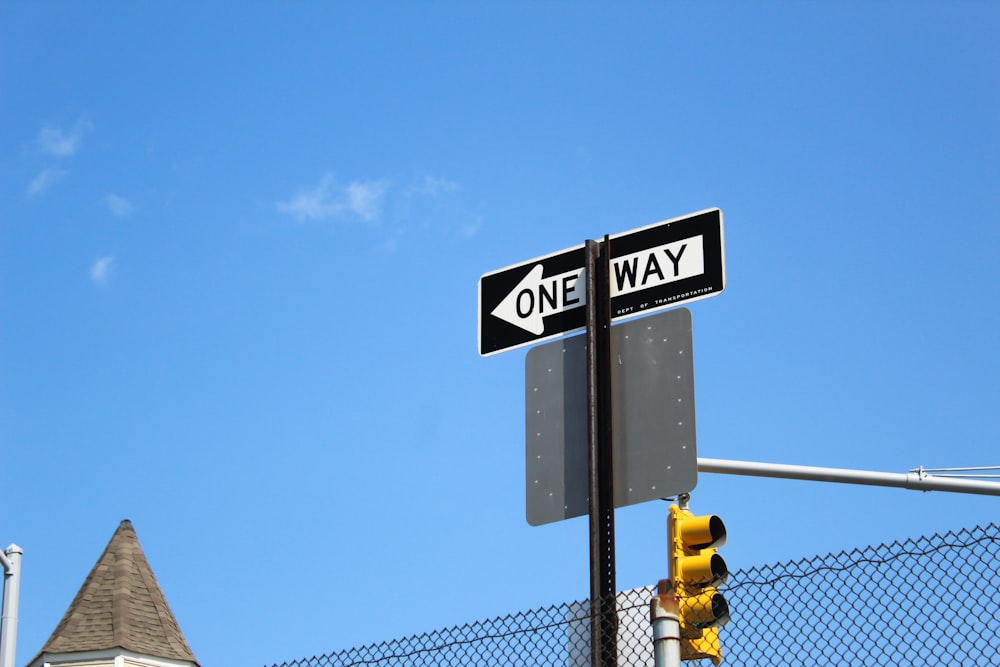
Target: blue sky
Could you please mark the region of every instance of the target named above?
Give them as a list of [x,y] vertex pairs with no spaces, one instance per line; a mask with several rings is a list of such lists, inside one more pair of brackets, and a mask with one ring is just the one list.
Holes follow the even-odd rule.
[[[699,455],[710,457],[903,472],[912,467],[998,465],[1000,223],[1000,56],[994,44],[1000,13],[995,3],[645,3],[8,2],[0,6],[0,539],[24,548],[18,665],[39,651],[122,518],[130,518],[194,653],[203,665],[264,665],[582,598],[589,594],[586,518],[531,528],[524,519],[524,348],[482,359],[476,349],[477,281],[487,272],[597,238],[715,206],[725,217],[727,291],[692,305]],[[722,515],[730,531],[726,559],[734,570],[986,523],[997,517],[996,498],[703,474],[692,496],[692,509]],[[653,502],[617,512],[618,585],[624,590],[665,578],[665,503]]]

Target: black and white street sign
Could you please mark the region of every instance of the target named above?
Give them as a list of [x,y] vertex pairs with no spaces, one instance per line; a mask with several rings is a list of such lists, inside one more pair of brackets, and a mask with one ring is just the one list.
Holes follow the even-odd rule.
[[[715,208],[610,236],[611,259],[610,288],[612,321],[667,308],[720,294],[725,286],[725,271],[722,211]],[[581,245],[485,274],[479,280],[479,354],[486,356],[581,330],[585,325],[585,249]]]

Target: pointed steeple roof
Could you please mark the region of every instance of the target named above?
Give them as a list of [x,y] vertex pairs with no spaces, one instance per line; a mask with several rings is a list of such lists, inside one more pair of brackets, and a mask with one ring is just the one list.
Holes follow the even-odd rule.
[[[48,654],[68,654],[119,649],[141,655],[198,664],[184,637],[143,552],[131,522],[125,519],[119,526],[38,657]],[[40,663],[37,657],[31,664]]]

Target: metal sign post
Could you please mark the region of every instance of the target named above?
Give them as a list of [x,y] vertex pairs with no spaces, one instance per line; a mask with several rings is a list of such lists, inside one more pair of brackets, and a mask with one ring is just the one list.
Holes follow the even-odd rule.
[[[714,208],[626,232],[555,253],[482,275],[479,282],[478,351],[484,357],[585,329],[588,492],[587,502],[590,520],[591,610],[591,662],[593,667],[615,667],[617,660],[617,620],[615,570],[612,372],[612,321],[629,319],[720,294],[725,289],[725,270],[722,211]],[[693,438],[680,444],[694,457]],[[563,519],[570,510],[568,502],[563,503]]]
[[586,241],[586,325],[589,497],[591,583],[590,588],[591,642],[591,667],[614,667],[617,662],[617,617],[616,602],[613,477],[611,446],[612,442],[610,294],[610,241],[606,235],[603,243],[590,240]]

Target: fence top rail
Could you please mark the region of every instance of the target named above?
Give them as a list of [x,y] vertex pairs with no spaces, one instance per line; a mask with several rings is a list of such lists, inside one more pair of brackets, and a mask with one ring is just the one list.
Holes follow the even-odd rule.
[[[767,652],[767,663],[776,667],[823,663],[834,654],[853,664],[923,664],[1000,664],[1000,588],[982,584],[984,572],[992,572],[1000,561],[1000,525],[992,524],[779,563],[734,570],[724,592],[735,615],[719,637],[727,666],[760,664],[762,650]],[[511,614],[426,633],[282,663],[281,667],[447,667],[458,664],[590,667],[589,601],[577,601]],[[646,667],[652,663],[653,642],[649,604],[657,589],[648,586],[618,593],[618,667]],[[925,629],[943,618],[961,619],[961,623],[948,625],[949,641]],[[886,610],[906,610],[887,619]]]

